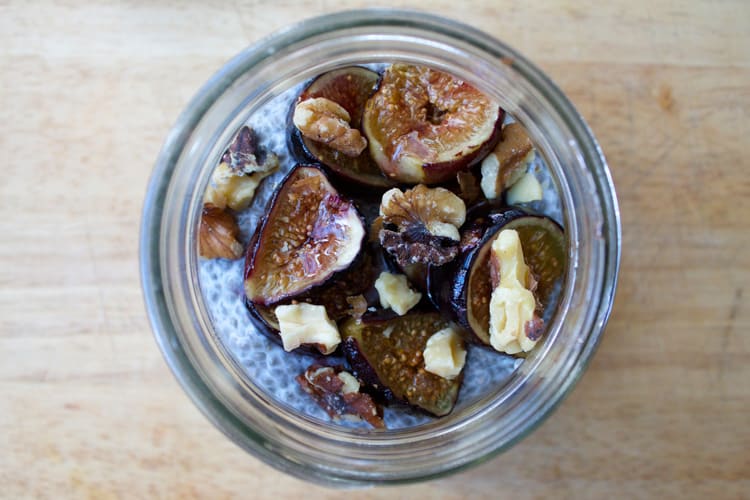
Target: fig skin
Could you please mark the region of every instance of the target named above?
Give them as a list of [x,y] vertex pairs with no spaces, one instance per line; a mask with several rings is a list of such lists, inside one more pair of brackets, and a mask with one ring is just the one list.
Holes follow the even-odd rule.
[[[427,68],[397,64],[386,69],[375,94],[368,100],[362,122],[362,129],[368,139],[370,154],[386,176],[394,181],[406,184],[435,184],[451,180],[459,171],[468,169],[479,162],[491,152],[500,140],[505,111],[497,105],[497,116],[491,126],[485,122],[478,125],[488,128],[489,135],[482,137],[480,143],[472,144],[469,139],[451,158],[439,158],[434,161],[427,158],[433,153],[416,153],[418,149],[428,148],[420,137],[432,127],[434,118],[430,115],[420,119],[414,118],[422,109],[397,110],[399,119],[392,119],[392,124],[382,123],[384,109],[413,106],[415,100],[420,100],[420,96],[444,93],[450,94],[458,92],[464,100],[467,94],[473,94],[488,99],[468,83],[460,81],[447,74]],[[403,144],[395,145],[394,141],[408,141],[411,135],[419,145],[410,148],[409,154],[397,155]],[[412,127],[399,130],[396,137],[384,136],[379,127],[399,127],[404,121]],[[436,106],[431,95],[430,101],[425,104],[425,115],[457,112],[432,108]],[[418,81],[400,82],[407,73]],[[420,89],[403,97],[403,88]],[[445,128],[435,134],[445,137],[450,133]],[[437,88],[441,83],[449,88]],[[460,133],[469,133],[462,129]],[[489,106],[496,106],[490,101]]]
[[360,66],[351,66],[330,71],[315,78],[306,87],[292,105],[287,118],[288,127],[287,141],[289,149],[298,161],[320,163],[331,174],[338,187],[342,188],[346,191],[356,191],[358,187],[363,193],[373,189],[381,191],[393,186],[393,182],[385,176],[370,155],[367,149],[354,159],[324,144],[303,136],[293,123],[294,110],[297,104],[308,99],[322,97],[335,102],[344,108],[351,116],[351,128],[360,129],[365,103],[377,88],[380,78],[380,74]]
[[[425,371],[422,354],[428,338],[433,334],[450,325],[438,313],[413,311],[401,317],[389,312],[380,311],[376,313],[365,315],[360,321],[352,319],[345,322],[340,329],[342,337],[342,349],[355,375],[366,384],[367,389],[377,398],[388,403],[404,404],[431,415],[441,417],[451,412],[456,401],[462,380],[462,374],[451,381]],[[370,335],[382,335],[383,330],[392,327],[388,340],[400,335],[402,339],[395,339],[395,345],[388,346],[385,339],[377,346],[386,348],[386,353],[369,353],[363,333],[365,329],[371,329]],[[400,370],[405,370],[407,374],[398,375],[399,381],[403,375],[409,381],[408,385],[398,387],[388,380],[394,373],[388,374],[387,359],[391,359]],[[415,322],[420,331],[411,331],[409,322]],[[404,352],[403,345],[416,349],[419,352]],[[439,391],[434,396],[425,391]],[[406,355],[406,359],[399,358],[399,354]],[[384,362],[379,366],[375,365],[380,362]],[[424,328],[426,323],[430,329]]]
[[476,231],[479,237],[470,243],[466,243],[456,259],[449,264],[439,267],[431,266],[428,272],[427,282],[428,294],[431,301],[446,317],[460,326],[465,336],[466,341],[481,345],[489,345],[489,338],[482,335],[473,328],[469,319],[468,301],[469,289],[469,279],[472,268],[479,256],[480,250],[491,242],[500,230],[512,221],[522,217],[530,216],[527,212],[514,208],[498,211],[491,211],[491,205],[483,204],[470,211],[475,219],[465,226],[464,235],[468,231]]
[[[365,221],[353,203],[339,194],[330,183],[324,172],[319,166],[302,164],[294,167],[279,185],[270,202],[267,214],[259,224],[253,239],[254,243],[249,245],[246,256],[244,277],[245,291],[250,301],[265,305],[275,305],[287,299],[292,299],[327,283],[333,283],[362,257],[362,249],[367,236]],[[319,277],[289,290],[274,289],[270,297],[259,292],[249,294],[249,281],[255,279],[262,266],[270,264],[258,260],[269,256],[273,249],[265,248],[267,235],[265,231],[271,231],[271,224],[275,224],[273,218],[282,214],[276,210],[288,201],[279,198],[295,193],[286,190],[288,183],[295,179],[303,180],[312,178],[319,174],[322,184],[320,188],[325,190],[329,197],[320,199],[319,206],[312,208],[318,212],[325,202],[327,210],[342,210],[338,215],[343,215],[349,224],[356,224],[362,232],[361,237],[356,241],[351,241],[347,244],[356,245],[356,251],[347,264],[335,262],[336,265],[347,265],[334,271],[324,269]],[[266,285],[253,283],[256,289]],[[329,213],[325,215],[335,219],[335,214]],[[321,231],[327,231],[330,226],[321,227]],[[287,269],[279,268],[277,272],[285,272]],[[340,235],[330,233],[338,240]],[[318,231],[318,227],[313,227],[312,232]],[[301,209],[298,200],[297,211]],[[320,265],[319,261],[315,260],[316,265]],[[308,175],[304,176],[305,171]],[[352,253],[351,249],[347,252]]]

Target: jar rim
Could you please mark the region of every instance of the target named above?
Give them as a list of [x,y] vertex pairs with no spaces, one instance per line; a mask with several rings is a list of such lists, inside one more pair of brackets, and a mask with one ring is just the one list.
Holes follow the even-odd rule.
[[[241,52],[208,80],[180,116],[168,136],[156,163],[144,201],[141,231],[141,279],[147,310],[157,342],[175,376],[194,402],[215,425],[240,446],[279,469],[297,476],[329,485],[348,485],[408,482],[436,477],[460,470],[490,458],[511,446],[538,426],[566,396],[585,369],[598,343],[612,307],[619,269],[621,232],[619,211],[613,183],[603,154],[588,126],[569,101],[547,76],[513,49],[474,28],[430,14],[392,9],[365,9],[331,14],[310,19],[277,32]],[[178,269],[189,267],[188,257],[170,255],[167,227],[170,223],[166,207],[175,169],[204,115],[239,78],[285,48],[322,36],[327,37],[385,26],[408,33],[414,30],[431,33],[465,44],[507,65],[537,89],[542,96],[551,102],[577,142],[579,161],[591,176],[594,195],[603,215],[596,230],[600,237],[598,269],[589,279],[599,280],[596,312],[589,319],[584,342],[559,384],[539,404],[545,411],[536,415],[509,439],[493,449],[452,461],[447,459],[438,466],[384,474],[342,470],[332,465],[303,463],[294,449],[286,450],[277,443],[269,443],[268,436],[246,425],[246,420],[234,410],[196,367],[195,353],[186,347],[179,318],[191,304],[176,304],[165,260],[174,258]],[[471,443],[451,444],[470,448]],[[257,418],[266,418],[260,409]],[[181,234],[182,241],[188,238],[187,234]]]

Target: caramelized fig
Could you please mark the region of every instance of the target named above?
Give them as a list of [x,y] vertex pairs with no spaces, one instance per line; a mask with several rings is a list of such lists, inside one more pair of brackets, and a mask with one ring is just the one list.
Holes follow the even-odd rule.
[[[365,103],[375,90],[380,76],[369,69],[357,66],[352,66],[331,71],[316,78],[301,94],[294,105],[312,99],[325,98],[341,106],[349,115],[349,125],[355,130],[360,128]],[[327,169],[343,179],[364,185],[384,189],[394,184],[383,175],[380,169],[367,151],[355,156],[351,156],[332,146],[303,135],[298,128],[291,123],[290,148],[300,159],[318,162],[324,165]],[[295,113],[293,108],[290,117]]]
[[437,416],[449,414],[455,403],[461,381],[461,375],[450,380],[426,371],[423,355],[428,339],[434,334],[450,326],[438,313],[425,313],[413,312],[403,316],[397,317],[375,318],[366,316],[360,320],[350,319],[340,327],[343,349],[356,375],[367,384],[377,394],[389,401],[405,403]]
[[563,277],[566,261],[565,237],[562,228],[548,217],[532,215],[518,209],[508,209],[498,212],[491,212],[481,215],[466,227],[465,234],[474,231],[455,262],[448,266],[430,268],[428,279],[429,298],[440,309],[448,313],[451,318],[473,335],[468,340],[486,345],[490,345],[489,326],[489,306],[492,293],[492,275],[490,261],[490,250],[493,241],[501,229],[513,229],[518,232],[526,263],[537,283],[535,293],[537,304],[542,310],[549,305],[553,291]]
[[271,201],[267,216],[259,227],[256,245],[248,250],[253,254],[246,260],[245,283],[245,294],[251,302],[262,305],[272,305],[297,296],[327,282],[339,273],[349,268],[359,256],[366,233],[361,216],[352,203],[339,195],[318,167],[301,165],[294,168],[278,187]]
[[362,122],[364,132],[369,142],[370,153],[387,177],[399,182],[433,184],[451,179],[459,172],[481,160],[498,143],[504,112],[498,104],[471,85],[448,74],[425,67],[402,64],[394,64],[385,71],[378,90],[367,102]]

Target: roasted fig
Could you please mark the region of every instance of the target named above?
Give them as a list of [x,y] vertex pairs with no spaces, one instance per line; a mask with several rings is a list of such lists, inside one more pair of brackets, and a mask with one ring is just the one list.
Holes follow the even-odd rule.
[[314,166],[301,165],[294,168],[282,182],[272,198],[267,215],[259,227],[257,241],[253,248],[248,249],[253,254],[246,260],[245,283],[245,294],[251,302],[262,305],[272,305],[301,294],[326,283],[334,276],[350,267],[360,254],[366,232],[362,218],[352,203],[339,195],[331,185],[323,171]]
[[504,112],[495,102],[471,85],[448,74],[425,67],[402,64],[395,64],[386,69],[377,91],[367,102],[362,123],[372,157],[388,178],[405,183],[439,183],[455,177],[456,173],[479,161],[494,148],[499,139]]
[[[553,290],[563,277],[566,261],[565,238],[561,227],[549,218],[533,215],[518,209],[507,209],[502,211],[483,214],[467,226],[465,233],[473,231],[455,262],[448,266],[430,268],[428,276],[428,289],[431,300],[440,310],[447,313],[450,318],[472,334],[468,340],[486,345],[490,344],[489,326],[490,322],[489,304],[493,289],[493,275],[490,259],[490,249],[495,238],[502,229],[515,229],[518,233],[526,262],[536,283],[535,295],[537,304],[541,310],[549,305]],[[540,332],[534,331],[534,335],[538,337]]]
[[[336,175],[347,181],[378,188],[386,188],[394,184],[382,172],[366,150],[360,153],[356,153],[359,148],[347,148],[348,144],[343,144],[339,147],[330,143],[334,138],[325,138],[315,134],[304,134],[292,123],[289,137],[291,150],[301,159],[319,162]],[[337,104],[344,110],[345,114],[336,116],[344,121],[354,132],[360,128],[365,104],[376,88],[379,78],[378,74],[366,68],[356,66],[352,66],[331,71],[316,78],[299,96],[290,115],[294,116],[296,108],[302,102],[321,98]],[[313,114],[315,110],[307,110],[307,114]]]
[[382,418],[383,412],[381,407],[375,403],[369,394],[360,392],[360,383],[355,377],[340,366],[333,367],[317,364],[313,364],[303,373],[296,377],[296,380],[303,390],[311,396],[316,402],[334,420],[345,419],[364,420],[375,428],[386,428]]
[[389,401],[405,403],[437,416],[447,415],[454,406],[461,381],[460,375],[450,380],[426,371],[423,355],[428,339],[434,334],[451,326],[437,313],[425,313],[413,312],[403,316],[397,317],[375,318],[366,316],[360,320],[350,319],[340,327],[343,349],[356,375],[376,393]]

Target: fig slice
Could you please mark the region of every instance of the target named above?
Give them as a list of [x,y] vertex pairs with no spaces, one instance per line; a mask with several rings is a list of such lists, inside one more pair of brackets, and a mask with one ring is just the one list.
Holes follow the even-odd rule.
[[458,171],[464,170],[483,159],[497,144],[505,112],[496,103],[470,84],[446,73],[421,66],[395,64],[386,69],[377,91],[367,102],[362,122],[363,130],[368,140],[370,153],[387,177],[399,182],[433,184],[453,179]]
[[375,393],[388,401],[405,403],[436,416],[444,416],[453,409],[461,382],[461,375],[450,380],[426,371],[423,355],[428,339],[435,333],[448,327],[449,323],[437,313],[412,312],[400,317],[381,317],[365,316],[361,320],[351,319],[341,325],[342,348],[356,376],[366,383]]
[[[351,66],[324,73],[313,80],[302,92],[294,105],[309,99],[324,98],[336,103],[345,109],[350,115],[350,127],[359,130],[366,101],[375,92],[379,79],[379,74],[361,66]],[[294,109],[290,112],[289,138],[290,150],[298,157],[307,161],[319,162],[335,175],[345,180],[367,186],[384,189],[394,184],[383,173],[366,150],[354,158],[326,144],[304,136],[291,122]]]
[[272,197],[269,210],[259,229],[257,242],[249,251],[253,255],[246,260],[245,287],[246,296],[251,302],[263,305],[273,305],[306,292],[329,281],[340,272],[349,268],[359,256],[366,233],[363,220],[352,202],[343,198],[332,186],[322,170],[315,166],[297,165],[281,183]]
[[525,260],[537,283],[534,292],[540,314],[552,304],[555,289],[561,282],[566,267],[566,246],[564,232],[557,223],[546,217],[531,214],[518,209],[508,209],[479,216],[466,231],[482,231],[481,238],[474,237],[471,245],[466,245],[452,267],[431,267],[428,276],[428,286],[430,298],[439,309],[449,312],[451,318],[471,334],[467,340],[484,345],[490,345],[489,324],[489,305],[492,292],[490,257],[490,247],[501,229],[513,229],[518,232]]

